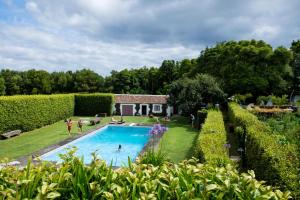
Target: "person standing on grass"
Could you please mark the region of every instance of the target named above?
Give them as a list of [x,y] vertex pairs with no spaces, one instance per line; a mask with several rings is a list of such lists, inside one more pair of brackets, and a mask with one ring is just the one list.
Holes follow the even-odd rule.
[[69,135],[71,135],[72,121],[70,118],[67,122],[67,127]]
[[82,134],[83,130],[82,132],[83,123],[81,119],[79,119],[77,124],[79,132],[81,132]]
[[190,113],[191,121],[192,128],[194,128],[194,125],[195,117],[192,113],[191,115]]

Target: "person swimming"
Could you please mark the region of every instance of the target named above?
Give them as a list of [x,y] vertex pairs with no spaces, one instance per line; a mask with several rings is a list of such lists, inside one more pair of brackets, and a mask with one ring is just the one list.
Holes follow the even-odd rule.
[[118,149],[117,151],[120,152],[122,147],[121,144],[119,144]]

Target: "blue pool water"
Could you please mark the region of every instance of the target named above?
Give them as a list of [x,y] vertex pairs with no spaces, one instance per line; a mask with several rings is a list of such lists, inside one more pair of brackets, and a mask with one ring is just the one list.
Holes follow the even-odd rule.
[[[66,152],[66,148],[76,146],[78,149],[76,155],[80,156],[84,156],[84,163],[89,164],[92,158],[91,153],[96,151],[99,158],[104,160],[110,165],[112,161],[113,166],[120,166],[128,163],[128,155],[132,160],[136,160],[135,159],[148,141],[150,137],[149,133],[150,127],[123,126],[105,126],[99,130],[71,142],[61,147],[47,153],[41,156],[42,161],[43,160],[60,162],[61,161],[58,155]],[[122,146],[121,151],[117,151],[119,144]]]

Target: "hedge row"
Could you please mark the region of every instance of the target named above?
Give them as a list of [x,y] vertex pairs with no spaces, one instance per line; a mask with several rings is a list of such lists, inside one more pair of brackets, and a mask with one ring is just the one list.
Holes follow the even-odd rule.
[[6,132],[6,131],[19,129],[23,131],[29,131],[55,122],[73,115],[74,111],[74,95],[31,95],[29,96],[4,96],[0,97],[0,133]]
[[184,161],[180,164],[164,163],[160,166],[156,166],[143,164],[128,164],[129,168],[122,168],[115,170],[107,166],[105,162],[98,159],[93,159],[90,165],[85,165],[81,159],[64,155],[64,162],[60,165],[56,165],[52,163],[33,165],[28,165],[23,170],[16,167],[5,167],[0,170],[0,199],[146,199],[228,199],[232,200],[255,199],[265,200],[270,199],[279,200],[287,200],[290,196],[288,192],[282,192],[266,185],[262,182],[256,180],[253,171],[246,173],[240,174],[230,165],[220,168],[208,165],[199,164],[197,160]]
[[51,124],[74,115],[74,111],[76,115],[94,115],[98,113],[106,113],[111,116],[112,112],[112,106],[114,102],[114,94],[103,94],[97,93],[95,94],[78,94],[48,95],[36,95],[4,96],[0,97],[0,134],[11,130],[15,130],[19,129],[23,131],[29,131],[46,125]]
[[231,162],[228,156],[228,149],[226,149],[226,131],[223,119],[222,112],[215,110],[209,110],[207,113],[207,117],[202,127],[199,135],[197,141],[196,149],[196,153],[197,157],[199,157],[201,162],[205,162],[213,164],[219,166],[223,166]]
[[258,178],[264,180],[273,185],[278,186],[283,190],[287,189],[294,192],[294,195],[299,195],[300,188],[299,167],[299,161],[297,157],[297,149],[294,145],[288,144],[282,144],[276,136],[271,134],[270,128],[263,122],[259,121],[257,117],[246,110],[241,108],[240,106],[234,103],[229,103],[229,114],[235,125],[242,127],[244,131],[245,151],[246,161],[248,169],[253,169],[255,172]]
[[107,113],[107,115],[111,115],[112,113],[112,107],[114,103],[114,95],[112,94],[108,94],[96,93],[94,94],[76,94],[75,97],[75,115],[80,116],[90,115],[94,115],[100,113]]

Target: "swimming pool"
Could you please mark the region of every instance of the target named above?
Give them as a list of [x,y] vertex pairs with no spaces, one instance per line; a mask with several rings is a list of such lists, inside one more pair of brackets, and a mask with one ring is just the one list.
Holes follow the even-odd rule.
[[[66,153],[67,149],[65,148],[76,146],[78,149],[76,153],[77,156],[83,156],[86,164],[90,163],[92,159],[91,153],[96,151],[99,158],[106,161],[110,165],[112,161],[113,166],[120,166],[128,163],[128,156],[134,161],[135,159],[148,141],[150,137],[149,133],[150,127],[124,126],[118,126],[108,125],[98,130],[80,138],[69,143],[45,154],[40,157],[43,160],[51,161],[60,162],[59,154]],[[118,149],[119,145],[121,145],[121,149],[119,152]]]

